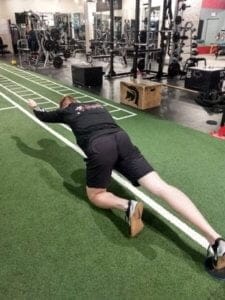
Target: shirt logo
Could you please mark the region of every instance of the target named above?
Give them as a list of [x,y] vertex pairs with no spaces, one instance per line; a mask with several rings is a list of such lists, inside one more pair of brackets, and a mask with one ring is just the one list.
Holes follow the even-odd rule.
[[91,104],[84,104],[80,105],[75,108],[75,111],[80,114],[82,112],[98,108],[102,108],[104,107],[100,104],[98,103],[95,103]]

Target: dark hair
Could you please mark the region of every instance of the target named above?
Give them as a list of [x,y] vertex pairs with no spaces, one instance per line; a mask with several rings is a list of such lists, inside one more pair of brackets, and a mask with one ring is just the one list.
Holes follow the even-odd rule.
[[65,96],[60,100],[59,105],[61,109],[63,106],[64,101],[68,100],[72,102],[71,103],[75,101],[75,99],[71,96],[67,95],[69,96]]

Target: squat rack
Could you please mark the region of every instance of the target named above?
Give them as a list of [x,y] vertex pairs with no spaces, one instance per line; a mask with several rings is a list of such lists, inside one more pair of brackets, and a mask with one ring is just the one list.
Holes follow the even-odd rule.
[[[136,0],[135,11],[135,22],[134,45],[134,50],[133,65],[131,71],[128,72],[116,73],[114,69],[114,52],[115,54],[114,45],[114,0],[109,0],[110,8],[110,68],[108,74],[104,76],[109,79],[116,76],[120,76],[133,75],[134,78],[137,78],[138,67],[139,45],[139,34],[140,12],[140,0]],[[147,28],[146,49],[141,51],[142,53],[145,52],[145,60],[147,63],[149,53],[154,52],[159,53],[158,64],[158,71],[149,71],[156,74],[154,78],[159,79],[163,76],[168,76],[163,71],[164,66],[165,62],[165,58],[167,47],[167,42],[168,38],[166,34],[167,29],[166,26],[166,20],[168,15],[171,22],[172,18],[171,0],[164,0],[163,5],[163,15],[161,28],[160,32],[161,38],[160,45],[160,49],[149,49],[148,45],[149,41],[149,23]],[[152,1],[150,0],[148,2],[149,11],[148,14],[148,24],[150,20]],[[148,64],[145,62],[145,66]]]

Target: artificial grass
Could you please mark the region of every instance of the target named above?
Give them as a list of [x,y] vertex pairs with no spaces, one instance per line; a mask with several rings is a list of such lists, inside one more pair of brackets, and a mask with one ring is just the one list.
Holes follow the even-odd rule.
[[[0,112],[1,127],[0,132],[1,141],[0,206],[1,213],[0,226],[0,265],[0,297],[4,299],[166,299],[222,299],[225,291],[224,284],[210,278],[204,270],[203,265],[205,251],[186,237],[180,231],[146,208],[144,218],[146,226],[143,232],[138,238],[130,239],[127,232],[127,226],[123,219],[123,213],[100,210],[89,204],[86,197],[84,183],[85,173],[83,160],[77,154],[34,123],[17,110]],[[150,116],[142,112],[138,112],[138,116],[120,121],[120,125],[129,132],[133,140],[166,180],[180,187],[191,196],[213,225],[224,235],[223,184],[224,172],[224,144],[204,134]],[[133,197],[127,191],[113,182],[110,188],[113,192],[125,197]],[[73,140],[72,134],[57,124],[52,127],[69,139]],[[39,92],[45,94],[45,89],[39,88]],[[14,97],[22,105],[26,105]],[[54,98],[53,94],[48,96]]]

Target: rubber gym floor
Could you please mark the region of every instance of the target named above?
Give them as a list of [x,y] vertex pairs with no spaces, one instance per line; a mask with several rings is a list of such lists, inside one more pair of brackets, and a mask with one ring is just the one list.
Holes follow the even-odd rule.
[[[44,127],[37,123],[26,103],[29,98],[33,98],[43,107],[47,109],[55,108],[59,99],[65,94],[75,95],[80,102],[99,101],[104,104],[121,127],[127,130],[134,142],[165,180],[181,189],[190,196],[216,230],[225,236],[224,217],[224,186],[225,170],[224,141],[215,139],[206,134],[158,118],[137,110],[111,102],[40,75],[0,63],[0,146],[1,150],[0,195],[0,265],[0,299],[224,299],[225,287],[224,281],[218,281],[210,277],[204,270],[204,261],[207,250],[189,237],[146,204],[143,218],[145,223],[144,231],[137,238],[131,239],[128,234],[128,226],[124,219],[124,214],[117,211],[107,211],[96,208],[88,202],[85,192],[85,166],[82,156],[73,149],[75,141],[71,131],[59,124],[48,124]],[[109,190],[119,195],[133,199],[134,195],[126,188],[113,179]],[[152,195],[148,195],[169,211],[167,205]]]

